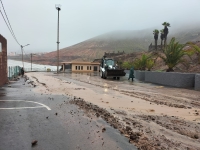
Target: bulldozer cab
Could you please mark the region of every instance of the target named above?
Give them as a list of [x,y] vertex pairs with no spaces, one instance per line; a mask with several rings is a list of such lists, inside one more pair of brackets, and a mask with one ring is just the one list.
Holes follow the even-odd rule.
[[105,59],[103,57],[101,64],[102,69],[103,68],[107,66],[114,66],[115,65],[115,61],[112,59],[107,59],[109,58]]
[[109,65],[114,66],[115,65],[114,60],[110,59],[106,59],[108,60],[105,60],[105,64],[108,66],[111,66]]

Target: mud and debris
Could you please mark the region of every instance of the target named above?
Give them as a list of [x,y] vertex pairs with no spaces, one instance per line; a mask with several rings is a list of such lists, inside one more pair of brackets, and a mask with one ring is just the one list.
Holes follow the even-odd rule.
[[36,146],[38,142],[37,140],[33,140],[35,141],[31,141],[33,142],[31,143],[32,147]]
[[[111,113],[105,109],[99,107],[83,100],[83,99],[76,98],[70,101],[70,104],[78,105],[80,109],[84,110],[85,114],[94,114],[98,117],[102,118],[114,128],[119,130],[120,133],[126,137],[129,138],[129,142],[132,143],[140,149],[142,150],[163,149],[172,149],[178,146],[177,150],[178,149],[183,149],[187,148],[194,149],[198,148],[197,145],[191,145],[187,143],[178,142],[173,139],[168,139],[166,134],[171,134],[171,136],[180,136],[182,135],[194,140],[198,143],[200,134],[200,126],[190,122],[185,121],[173,116],[166,116],[137,115],[130,118],[125,115],[121,112],[121,120],[119,117],[115,116]],[[153,128],[147,124],[155,124]],[[105,132],[106,128],[103,128],[101,132]],[[159,131],[158,132],[156,128],[158,127]]]
[[[34,91],[45,94],[55,94],[66,95],[70,97],[70,103],[79,106],[79,109],[84,111],[85,115],[92,120],[93,119],[100,117],[116,129],[123,135],[128,138],[130,143],[132,143],[140,149],[147,150],[175,149],[179,150],[188,149],[193,150],[200,149],[200,101],[200,93],[196,91],[185,89],[171,88],[148,85],[143,83],[127,84],[121,84],[119,80],[117,84],[108,80],[106,81],[98,78],[98,76],[90,77],[90,81],[83,75],[73,77],[70,75],[58,79],[48,75],[34,73],[31,73],[41,81],[46,84],[46,88],[38,84]],[[106,128],[101,128],[102,132],[106,132]],[[69,112],[73,115],[75,112]],[[52,100],[50,96],[48,100]]]

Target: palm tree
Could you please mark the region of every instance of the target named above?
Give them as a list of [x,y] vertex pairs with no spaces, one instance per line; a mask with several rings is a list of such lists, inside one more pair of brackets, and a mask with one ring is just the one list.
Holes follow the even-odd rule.
[[155,48],[157,51],[157,43],[159,32],[160,31],[156,29],[153,31],[155,42]]
[[161,42],[161,50],[162,48],[164,37],[164,29],[162,29],[161,31],[160,29],[161,36],[160,34]]
[[150,60],[149,58],[146,62],[146,67],[148,70],[149,71],[152,69],[155,64],[155,60],[151,58]]
[[195,43],[190,42],[188,43],[187,44],[192,47],[192,50],[194,54],[195,52],[198,57],[198,62],[200,65],[200,47],[199,46],[194,44]]
[[182,62],[183,62],[185,61],[181,58],[185,55],[189,55],[186,50],[185,52],[183,49],[186,46],[181,44],[180,44],[177,42],[175,42],[175,38],[172,38],[169,44],[164,50],[164,56],[160,55],[159,56],[165,63],[168,67],[167,72],[174,71],[173,68],[178,64]]
[[167,36],[169,32],[168,31],[168,27],[170,27],[170,23],[166,22],[165,22],[162,24],[164,27],[163,31],[164,29],[164,47],[166,47]]
[[146,70],[147,64],[148,66],[148,70],[150,68],[151,69],[152,68],[154,64],[153,65],[149,63],[152,63],[147,61],[150,59],[151,59],[152,55],[150,54],[151,55],[145,54],[144,54],[140,57],[142,58],[136,58],[133,63],[134,68],[136,69],[137,68],[139,70]]

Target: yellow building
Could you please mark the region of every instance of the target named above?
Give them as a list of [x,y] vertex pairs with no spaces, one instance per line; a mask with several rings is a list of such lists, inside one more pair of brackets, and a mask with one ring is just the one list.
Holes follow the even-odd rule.
[[100,67],[99,69],[100,63],[96,62],[61,62],[62,68],[61,72],[62,71],[65,72],[66,65],[68,65],[70,70],[73,72],[95,72],[99,71]]

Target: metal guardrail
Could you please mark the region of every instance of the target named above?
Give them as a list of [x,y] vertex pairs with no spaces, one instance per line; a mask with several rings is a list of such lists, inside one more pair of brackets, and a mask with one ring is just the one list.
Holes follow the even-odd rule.
[[8,72],[7,76],[8,74],[8,79],[11,80],[15,78],[21,74],[21,67],[17,66],[9,66],[8,68]]
[[[8,74],[7,75],[9,80],[11,80],[19,76],[20,74],[21,76],[21,67],[19,66],[9,66],[8,69]],[[44,68],[31,68],[33,69],[29,68],[24,68],[24,71],[27,72],[52,72],[56,71],[56,69]]]
[[44,68],[31,68],[33,69],[29,68],[24,68],[25,72],[52,72],[56,71],[56,69]]

